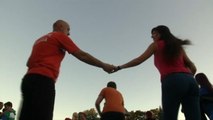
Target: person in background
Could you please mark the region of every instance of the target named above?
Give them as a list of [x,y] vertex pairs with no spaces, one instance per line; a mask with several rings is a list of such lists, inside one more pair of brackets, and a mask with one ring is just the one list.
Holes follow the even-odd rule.
[[76,112],[75,111],[72,115],[72,120],[78,120],[78,113]]
[[203,112],[202,116],[202,120],[206,120],[205,115],[206,114],[210,120],[213,120],[213,87],[206,75],[203,73],[197,73],[195,76],[195,78],[200,87],[200,107],[202,114]]
[[2,109],[4,105],[3,106],[3,102],[0,102],[0,111]]
[[145,113],[146,119],[144,120],[155,120],[154,115],[153,117],[153,112],[152,111],[148,111]]
[[2,116],[2,120],[15,120],[16,112],[12,107],[12,103],[10,102],[6,102],[4,105],[4,111]]
[[164,120],[177,120],[178,112],[181,103],[184,110],[185,116],[187,120],[200,120],[199,97],[199,89],[193,75],[196,73],[196,68],[192,61],[190,60],[182,46],[191,44],[189,40],[183,40],[176,37],[172,34],[167,26],[163,25],[158,25],[160,26],[154,27],[151,31],[153,41],[145,51],[144,53],[130,61],[122,65],[118,66],[115,70],[116,71],[127,68],[137,66],[145,61],[153,55],[154,55],[154,64],[158,70],[161,76],[162,101],[163,112]]
[[[96,98],[95,106],[99,115],[100,115],[101,119],[102,120],[125,120],[125,111],[126,113],[124,106],[124,100],[122,94],[117,90],[116,83],[112,81],[110,81],[109,83],[108,81],[107,87],[103,88],[99,94],[97,100]],[[105,98],[104,108],[103,106],[103,110],[101,113],[100,104]]]
[[[0,101],[0,110],[2,109],[4,105],[3,102]],[[2,117],[3,112],[0,111],[0,120],[3,120],[1,119]]]
[[37,120],[41,119],[48,120],[52,120],[54,108],[55,92],[55,83],[58,77],[61,63],[64,57],[66,52],[72,55],[81,61],[94,66],[101,68],[106,72],[111,73],[115,66],[105,63],[99,60],[88,53],[82,50],[68,37],[70,34],[70,27],[68,23],[63,20],[57,20],[53,25],[53,31],[43,36],[36,40],[33,46],[31,54],[27,62],[27,66],[28,68],[27,72],[23,78],[21,84],[22,100],[23,100],[20,112],[19,120]]
[[79,119],[77,120],[86,120],[87,118],[85,113],[83,112],[79,112],[78,114],[79,118],[78,116]]
[[64,119],[66,120],[72,120],[72,119],[67,117],[67,118]]

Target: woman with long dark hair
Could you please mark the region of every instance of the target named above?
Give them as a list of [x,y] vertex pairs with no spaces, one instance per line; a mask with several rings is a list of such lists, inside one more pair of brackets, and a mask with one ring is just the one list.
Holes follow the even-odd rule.
[[130,61],[125,64],[118,66],[115,71],[122,69],[131,67],[136,66],[142,63],[154,54],[154,63],[159,72],[161,76],[162,100],[163,114],[164,120],[177,120],[178,111],[181,103],[183,107],[186,120],[200,120],[199,97],[199,89],[197,84],[193,76],[196,72],[196,68],[192,61],[188,57],[183,49],[183,45],[189,45],[191,41],[187,40],[182,40],[176,37],[172,34],[167,26],[161,25],[156,27],[151,30],[153,41],[143,54],[136,58]]
[[199,84],[200,90],[200,100],[201,112],[203,113],[202,120],[206,119],[205,118],[204,114],[206,114],[210,120],[213,120],[213,87],[208,78],[204,73],[199,73],[195,75],[195,78],[198,84]]

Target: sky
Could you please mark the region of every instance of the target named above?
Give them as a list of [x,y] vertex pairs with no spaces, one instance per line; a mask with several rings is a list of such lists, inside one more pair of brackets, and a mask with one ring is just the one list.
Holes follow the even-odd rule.
[[[196,65],[198,72],[204,72],[213,84],[213,56],[212,52],[213,36],[213,13],[213,0],[117,0],[25,0],[1,0],[0,5],[0,13],[1,17],[0,24],[0,53],[1,57],[0,62],[0,101],[4,102],[11,101],[14,109],[18,112],[20,106],[21,96],[20,87],[22,79],[27,70],[26,62],[31,52],[32,46],[36,39],[43,35],[52,31],[52,25],[56,20],[61,19],[67,21],[70,25],[71,29],[70,34],[70,38],[83,50],[89,53],[104,62],[115,65],[120,65],[127,62],[143,53],[152,41],[150,32],[152,28],[160,25],[164,25],[168,26],[174,35],[182,39],[189,39],[193,44],[184,48],[190,58]],[[71,117],[73,112],[80,112],[95,107],[95,101],[102,88],[104,88],[109,81],[115,81],[119,90],[123,95],[125,102],[125,107],[130,111],[140,110],[145,111],[157,108],[161,105],[161,89],[160,76],[153,63],[153,57],[152,57],[140,65],[132,68],[122,70],[112,74],[108,74],[101,69],[84,63],[67,53],[61,65],[60,74],[56,83],[56,94],[54,112],[54,120],[62,120],[66,117]],[[182,113],[179,113],[179,120],[183,120],[184,118]]]

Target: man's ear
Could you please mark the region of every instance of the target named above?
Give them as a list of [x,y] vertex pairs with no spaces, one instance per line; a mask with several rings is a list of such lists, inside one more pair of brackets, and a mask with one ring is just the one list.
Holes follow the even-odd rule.
[[58,27],[60,31],[63,31],[64,28],[62,24],[61,23]]

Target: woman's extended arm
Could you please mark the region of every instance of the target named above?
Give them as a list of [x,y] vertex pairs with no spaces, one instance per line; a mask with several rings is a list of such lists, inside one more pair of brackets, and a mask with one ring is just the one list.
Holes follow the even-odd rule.
[[156,43],[154,41],[153,44],[152,42],[143,54],[142,54],[138,57],[130,61],[125,64],[119,66],[118,68],[121,69],[132,67],[136,66],[140,64],[146,60],[153,55],[157,47]]

